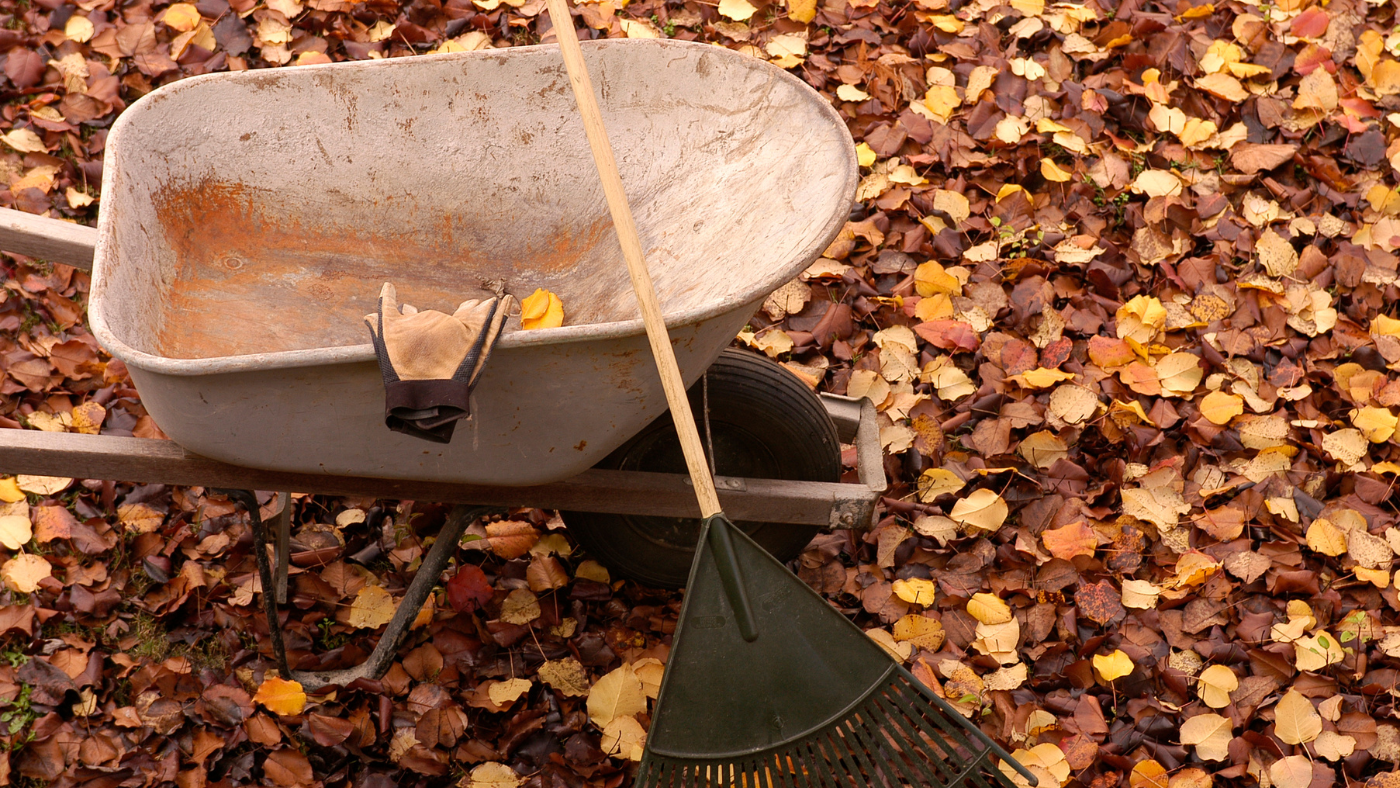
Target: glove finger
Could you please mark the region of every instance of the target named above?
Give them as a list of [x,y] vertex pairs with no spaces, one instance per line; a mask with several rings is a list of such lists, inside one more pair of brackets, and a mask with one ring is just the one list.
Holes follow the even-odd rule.
[[396,289],[392,283],[386,282],[382,286],[379,298],[379,312],[381,316],[387,314],[395,316],[400,312],[397,303],[397,298]]

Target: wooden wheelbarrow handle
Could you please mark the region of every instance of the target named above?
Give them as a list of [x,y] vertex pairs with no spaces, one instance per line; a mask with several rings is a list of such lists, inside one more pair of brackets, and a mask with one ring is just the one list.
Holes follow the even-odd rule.
[[637,230],[578,41],[567,0],[547,0],[547,5],[616,232],[638,301],[652,351],[700,507],[702,519],[722,511],[682,379],[651,278],[646,265]]

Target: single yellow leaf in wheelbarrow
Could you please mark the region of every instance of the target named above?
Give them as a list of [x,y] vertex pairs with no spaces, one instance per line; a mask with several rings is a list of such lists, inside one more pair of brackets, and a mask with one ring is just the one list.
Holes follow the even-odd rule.
[[300,682],[272,677],[265,679],[254,696],[253,701],[259,703],[280,716],[295,716],[301,714],[306,705],[306,695]]
[[535,292],[521,301],[521,329],[530,330],[544,328],[553,328],[561,326],[564,318],[564,314],[562,302],[556,294],[538,288]]

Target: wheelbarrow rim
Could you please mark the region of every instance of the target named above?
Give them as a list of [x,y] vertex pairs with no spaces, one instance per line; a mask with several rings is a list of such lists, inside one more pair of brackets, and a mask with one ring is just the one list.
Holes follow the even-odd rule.
[[[99,214],[89,307],[90,326],[97,339],[111,355],[135,367],[168,375],[187,376],[318,366],[375,361],[375,354],[372,344],[224,356],[199,359],[172,358],[141,351],[122,341],[107,323],[105,308],[107,255],[114,251],[115,215],[109,210]],[[762,71],[809,94],[815,106],[834,127],[846,131],[846,124],[832,104],[801,79],[764,61],[704,43],[655,39],[607,39],[582,43],[588,49],[604,50],[617,47],[701,48],[720,57],[731,57],[751,70]],[[502,349],[565,344],[645,335],[643,320],[638,319],[506,333],[497,346]],[[845,196],[845,207],[831,212],[811,241],[791,256],[804,267],[821,255],[845,225],[854,196],[859,171],[854,143],[846,132],[842,149],[844,181],[839,190]],[[270,78],[266,71],[205,74],[158,87],[131,106],[156,102],[208,80],[244,80],[252,83]],[[733,310],[732,303],[719,300],[711,304],[664,314],[668,330],[696,324]],[[758,278],[749,292],[755,304],[788,281],[801,269],[795,264],[775,267],[768,275]],[[503,57],[501,50],[480,50],[472,52],[418,56],[400,66],[410,68],[415,61]],[[382,60],[302,66],[296,72],[331,69],[384,68]],[[102,183],[101,204],[111,205],[118,197],[120,174],[113,172]],[[119,116],[111,131],[108,147],[119,147],[129,120],[139,114],[128,111]],[[554,43],[511,48],[519,53],[554,47]]]

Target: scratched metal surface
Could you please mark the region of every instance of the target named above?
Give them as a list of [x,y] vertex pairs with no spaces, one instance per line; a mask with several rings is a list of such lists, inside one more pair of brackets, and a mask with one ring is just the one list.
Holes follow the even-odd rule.
[[[539,484],[566,478],[590,466],[665,409],[601,190],[556,48],[526,48],[196,77],[154,91],[122,114],[109,140],[90,312],[98,339],[130,368],[144,403],[167,434],[195,453],[256,468],[487,484]],[[584,46],[685,378],[696,379],[766,296],[817,257],[845,221],[857,176],[851,137],[828,103],[797,79],[754,58],[704,45],[665,41],[606,41]],[[505,334],[475,394],[475,416],[446,448],[389,433],[382,424],[382,388],[361,318],[373,309],[380,282],[393,281],[406,303],[449,311],[493,279],[521,298],[540,286],[558,292],[566,307],[566,327]]]

